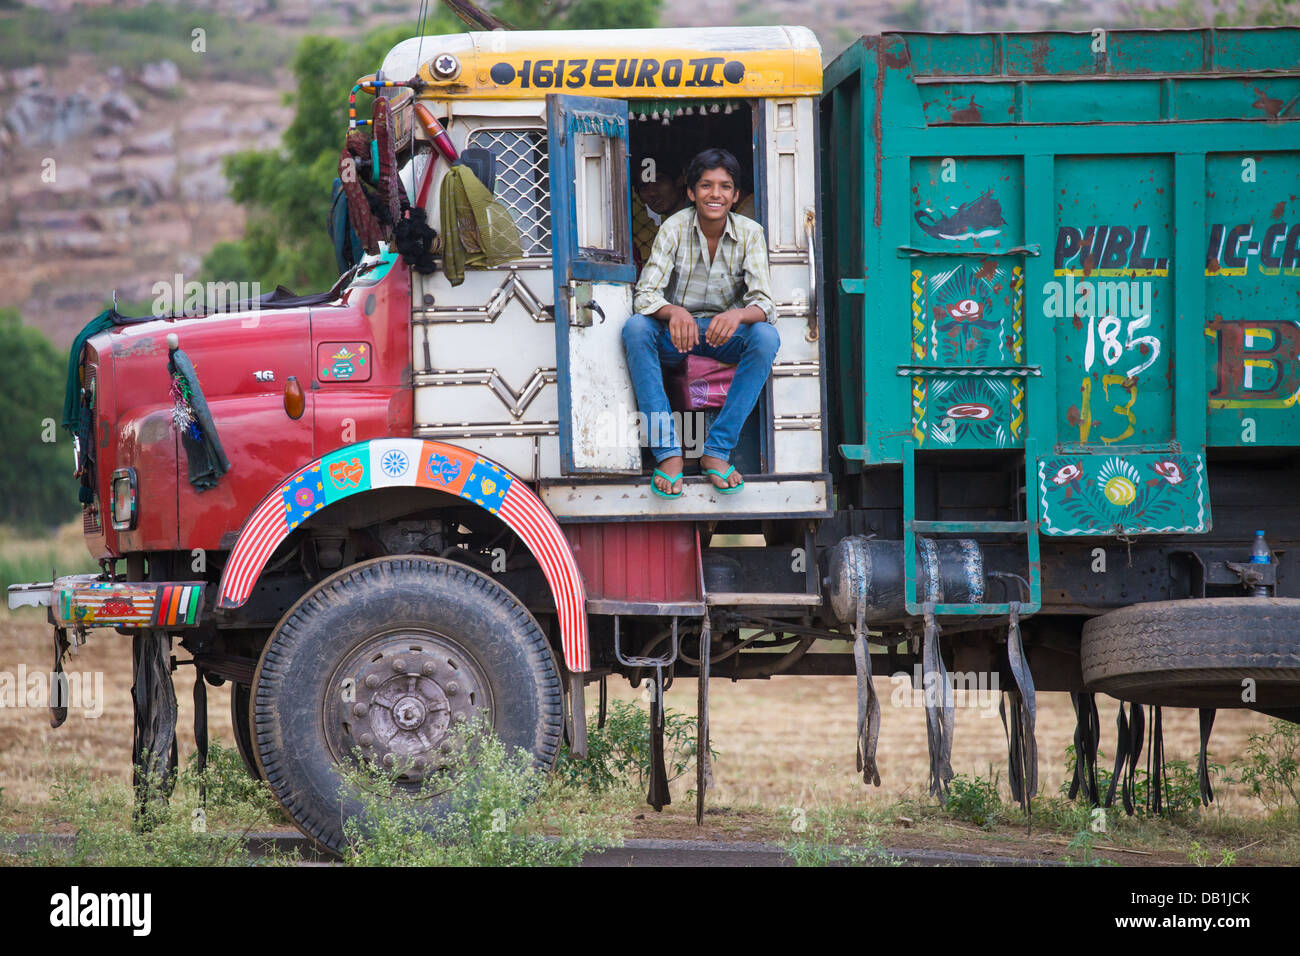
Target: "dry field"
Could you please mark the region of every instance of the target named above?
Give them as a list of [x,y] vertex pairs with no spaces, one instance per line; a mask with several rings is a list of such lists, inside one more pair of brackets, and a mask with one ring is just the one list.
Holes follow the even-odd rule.
[[[884,713],[878,758],[883,787],[869,790],[854,772],[856,693],[854,679],[786,676],[766,681],[712,682],[713,745],[719,754],[709,805],[780,813],[787,808],[924,797],[928,763],[923,709],[890,706],[890,679],[876,679]],[[133,721],[130,694],[130,639],[112,633],[95,635],[66,666],[69,671],[103,672],[103,714],[92,720],[73,710],[63,728],[50,729],[47,709],[0,708],[0,781],[6,805],[20,807],[45,801],[54,766],[74,758],[93,763],[96,774],[128,779]],[[1006,748],[1003,729],[994,708],[957,708],[953,770],[969,775],[1005,774]],[[27,610],[0,617],[0,672],[14,674],[23,663],[31,674],[47,672],[51,650],[43,614]],[[1065,747],[1072,741],[1074,716],[1066,694],[1044,694],[1039,697],[1038,736],[1042,793],[1055,794],[1064,777]],[[1244,752],[1248,734],[1267,728],[1267,718],[1249,711],[1220,712],[1211,742],[1212,760],[1227,765]],[[1197,725],[1195,711],[1174,709],[1165,716],[1167,758],[1196,760]],[[193,669],[181,665],[175,677],[180,710],[179,732],[182,760],[193,750]],[[208,688],[212,738],[232,747],[228,687]],[[1246,816],[1261,814],[1259,803],[1229,786],[1215,786],[1223,811]],[[695,711],[696,681],[680,680],[666,694],[669,707],[689,714]],[[693,780],[682,779],[673,784],[674,807],[685,810]],[[640,701],[641,691],[611,680],[611,696]],[[1114,726],[1115,703],[1103,697],[1099,701],[1104,730]],[[1114,754],[1108,732],[1102,738],[1102,753]],[[590,687],[587,699],[594,709],[595,687]]]

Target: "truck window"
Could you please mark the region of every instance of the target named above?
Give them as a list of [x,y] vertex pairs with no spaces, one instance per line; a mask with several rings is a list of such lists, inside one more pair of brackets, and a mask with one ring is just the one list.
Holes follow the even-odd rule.
[[525,256],[551,256],[550,182],[546,131],[534,129],[480,129],[470,133],[466,146],[488,149],[495,157],[496,180],[494,194],[509,210],[519,229],[521,244]]

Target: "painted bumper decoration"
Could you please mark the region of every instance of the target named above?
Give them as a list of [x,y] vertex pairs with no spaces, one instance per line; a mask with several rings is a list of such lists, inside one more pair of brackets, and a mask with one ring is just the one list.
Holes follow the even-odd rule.
[[183,628],[196,626],[200,621],[203,599],[203,583],[115,583],[80,580],[54,581],[51,604],[58,626],[78,628],[108,627]]
[[566,666],[573,672],[589,670],[585,592],[582,579],[568,542],[551,513],[527,485],[499,465],[471,451],[445,443],[415,439],[383,439],[358,443],[335,451],[295,472],[262,501],[244,526],[224,570],[218,600],[220,608],[237,608],[246,602],[263,567],[284,539],[315,512],[350,495],[383,487],[406,486],[424,487],[457,495],[497,516],[520,537],[539,563],[555,597]]
[[1212,527],[1203,457],[1199,455],[1157,454],[1106,455],[1101,454],[1043,458],[1038,461],[1038,478],[1041,508],[1041,533],[1051,535],[1105,535],[1119,533],[1203,533]]

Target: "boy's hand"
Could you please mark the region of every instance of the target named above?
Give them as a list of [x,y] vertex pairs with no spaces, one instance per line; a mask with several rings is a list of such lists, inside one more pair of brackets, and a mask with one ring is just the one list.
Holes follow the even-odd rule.
[[713,318],[705,333],[705,342],[712,347],[720,347],[730,340],[741,323],[740,311],[736,310],[728,310],[717,314]]
[[684,308],[672,305],[668,323],[671,340],[674,346],[679,352],[687,353],[699,342],[699,329],[694,316]]

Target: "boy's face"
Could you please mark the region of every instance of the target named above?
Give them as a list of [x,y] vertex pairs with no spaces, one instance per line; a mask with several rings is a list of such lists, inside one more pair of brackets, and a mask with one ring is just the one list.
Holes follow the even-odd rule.
[[724,220],[736,200],[736,184],[725,168],[719,167],[704,172],[693,186],[688,186],[688,196],[695,205],[699,218],[711,221]]

